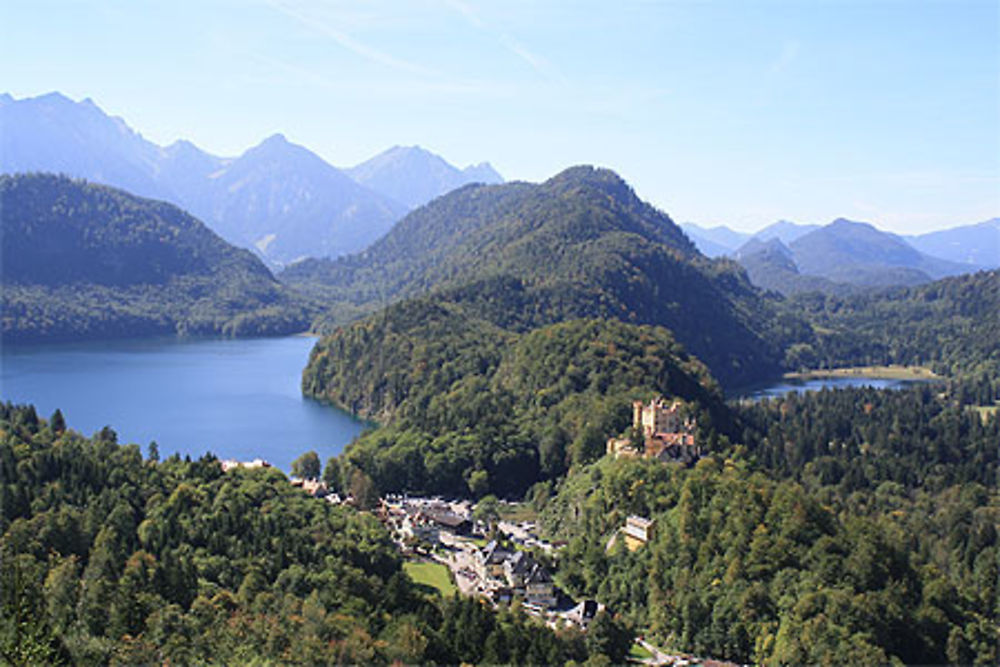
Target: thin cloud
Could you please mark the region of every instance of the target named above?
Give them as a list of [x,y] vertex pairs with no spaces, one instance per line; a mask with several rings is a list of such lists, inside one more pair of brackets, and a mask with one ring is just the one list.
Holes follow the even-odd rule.
[[547,78],[557,80],[564,83],[565,79],[557,69],[546,59],[530,50],[508,33],[502,30],[497,30],[484,21],[472,7],[462,0],[445,0],[447,4],[460,14],[472,25],[476,28],[492,34],[505,49],[527,63],[537,72]]
[[273,9],[297,21],[309,28],[317,31],[331,38],[340,46],[372,62],[386,66],[400,71],[423,76],[436,76],[438,73],[419,64],[396,57],[367,45],[325,21],[314,15],[310,15],[300,9],[280,0],[264,0],[265,3]]

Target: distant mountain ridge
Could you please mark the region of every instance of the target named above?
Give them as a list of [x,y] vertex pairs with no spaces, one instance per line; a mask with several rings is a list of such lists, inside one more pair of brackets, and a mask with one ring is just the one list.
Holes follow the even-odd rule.
[[[163,148],[131,129],[121,118],[108,116],[90,98],[77,103],[56,92],[37,97],[17,100],[9,95],[0,95],[0,171],[5,173],[54,172],[122,188],[137,195],[169,201],[198,216],[230,242],[254,250],[273,265],[280,266],[306,256],[336,256],[361,250],[386,232],[412,206],[362,184],[303,147],[291,143],[278,133],[233,159],[214,156],[183,139]],[[444,187],[458,181],[431,171],[423,173],[418,164],[407,172],[415,188]],[[467,181],[500,178],[488,165],[478,165],[459,173]],[[423,164],[429,171],[437,159],[444,174],[454,167],[428,152]]]
[[[933,260],[943,260],[960,265],[967,272],[1000,267],[1000,217],[981,222],[917,235],[896,235],[876,229],[880,233],[895,236]],[[740,251],[744,260],[747,254],[741,247],[752,239],[767,240],[778,237],[787,247],[800,238],[822,228],[815,224],[802,224],[781,220],[753,233],[738,232],[721,225],[710,228],[705,228],[693,223],[683,223],[681,226],[702,252],[711,257],[734,256]],[[935,268],[932,260],[930,271],[924,271],[931,277],[942,275],[953,275],[959,267],[939,264]],[[917,274],[904,272],[901,276],[926,282],[926,278]],[[941,266],[949,267],[941,273]],[[884,238],[879,244],[885,245]]]
[[920,284],[935,279],[967,272],[967,267],[926,255],[915,249],[899,236],[878,230],[872,224],[847,220],[842,218],[798,238],[789,245],[800,273],[819,276],[835,282],[877,287]]
[[416,208],[443,194],[469,183],[498,184],[503,182],[503,178],[486,162],[460,169],[456,168],[440,157],[418,146],[407,147],[396,146],[360,164],[345,170],[348,175],[356,181],[405,205],[411,209]]
[[914,247],[924,253],[947,260],[969,265],[972,270],[979,268],[1000,268],[1000,218],[994,218],[977,224],[966,225],[904,238]]
[[276,281],[263,262],[249,251],[229,245],[198,220],[171,204],[138,197],[117,189],[46,174],[0,176],[0,217],[3,233],[0,279],[2,286],[2,331],[4,339],[38,342],[174,334],[262,335],[295,333],[308,328],[313,310],[304,299]]
[[[917,285],[941,278],[978,270],[979,265],[933,256],[914,247],[916,240],[925,237],[903,237],[877,229],[869,223],[855,222],[840,218],[825,226],[799,224],[780,220],[750,236],[720,226],[706,230],[690,223],[685,227],[689,235],[703,251],[707,248],[713,256],[731,256],[741,263],[756,286],[786,294],[813,291],[844,295],[864,289]],[[976,245],[986,249],[975,256],[988,255],[1000,239],[1000,225],[988,222],[927,235],[923,246],[932,249],[948,245],[954,249]],[[741,235],[746,237],[745,242],[729,251],[722,245],[739,239]]]

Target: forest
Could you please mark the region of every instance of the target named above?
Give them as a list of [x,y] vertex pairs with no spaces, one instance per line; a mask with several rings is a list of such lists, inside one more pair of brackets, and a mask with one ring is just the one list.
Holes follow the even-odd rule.
[[317,324],[325,334],[365,313],[375,313],[396,302],[428,296],[458,304],[489,323],[518,333],[572,319],[596,318],[667,327],[689,352],[703,361],[723,387],[755,382],[780,372],[785,345],[812,338],[806,321],[790,311],[782,311],[751,284],[735,261],[705,259],[668,216],[638,198],[628,184],[611,170],[574,166],[540,184],[514,183],[496,186],[465,186],[411,213],[364,253],[338,259],[306,260],[280,273],[281,279],[331,305],[330,313]]
[[[537,485],[529,494],[549,535],[570,542],[559,558],[558,581],[574,594],[594,596],[667,645],[738,662],[789,664],[996,664],[998,658],[1000,497],[996,486],[1000,421],[925,388],[911,391],[840,390],[788,397],[739,408],[738,418],[747,425],[742,443],[720,450],[688,469],[635,460],[604,460],[572,470],[561,483]],[[654,539],[633,553],[611,538],[631,513],[655,520]]]
[[163,335],[214,335],[237,336],[290,334],[307,330],[318,309],[315,304],[276,281],[264,264],[249,251],[230,246],[199,221],[171,204],[139,198],[120,190],[47,174],[0,175],[0,208],[3,219],[3,237],[0,277],[2,288],[2,335],[5,341],[48,342]]
[[1000,378],[1000,269],[943,279],[921,286],[869,292],[850,296],[832,296],[818,293],[800,294],[783,302],[782,308],[808,318],[816,334],[814,339],[789,346],[786,353],[786,367],[790,370],[890,364],[924,365],[947,378],[986,373]]
[[291,486],[280,471],[269,469],[223,471],[211,455],[195,461],[173,457],[160,462],[154,446],[145,459],[137,445],[119,445],[111,427],[86,438],[69,428],[58,410],[48,419],[39,418],[33,407],[0,404],[0,581],[0,660],[7,664],[261,664],[456,664],[463,662],[554,664],[620,659],[620,646],[611,640],[623,630],[611,619],[592,637],[573,631],[553,632],[514,608],[496,612],[473,599],[440,600],[426,596],[402,571],[400,554],[374,516],[312,498]]

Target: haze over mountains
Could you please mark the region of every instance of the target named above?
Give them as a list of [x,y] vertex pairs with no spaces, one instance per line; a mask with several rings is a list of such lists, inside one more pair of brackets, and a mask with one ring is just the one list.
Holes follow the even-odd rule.
[[[460,170],[423,149],[395,148],[350,170],[337,169],[306,148],[291,143],[278,133],[233,159],[214,156],[183,140],[164,148],[143,138],[121,119],[106,115],[90,98],[77,103],[57,92],[18,101],[6,93],[0,97],[0,169],[5,173],[40,171],[60,173],[118,187],[137,195],[170,201],[193,213],[230,242],[254,249],[273,265],[281,265],[306,256],[335,256],[361,250],[386,232],[408,210],[465,183],[474,181],[497,182],[502,178],[486,163]],[[357,175],[366,185],[352,178],[348,171]]]

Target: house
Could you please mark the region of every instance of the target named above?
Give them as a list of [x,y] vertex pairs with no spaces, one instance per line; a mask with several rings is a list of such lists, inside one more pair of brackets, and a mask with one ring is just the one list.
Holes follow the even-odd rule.
[[525,580],[524,591],[524,595],[526,603],[535,605],[543,609],[549,609],[556,606],[557,602],[554,592],[554,587],[552,578],[545,568],[539,564],[535,564],[534,568]]
[[594,600],[583,600],[572,609],[565,614],[565,618],[582,629],[586,629],[597,613],[606,607]]
[[438,525],[432,521],[428,520],[421,512],[413,514],[405,514],[400,521],[398,530],[400,535],[405,539],[410,538],[429,543],[436,544],[439,540],[440,535]]
[[625,525],[622,530],[625,537],[626,545],[630,551],[634,551],[649,541],[652,537],[654,525],[654,521],[649,519],[633,515],[627,517]]
[[472,533],[472,522],[467,518],[461,516],[449,510],[435,509],[424,509],[420,513],[430,521],[436,524],[440,530],[445,530],[454,534],[466,536]]
[[507,558],[504,564],[504,575],[509,586],[516,589],[523,588],[535,565],[534,559],[527,553],[522,551],[518,551]]
[[501,580],[504,576],[504,565],[507,559],[511,554],[505,549],[494,539],[476,553],[476,569],[480,579],[485,582],[492,580]]

